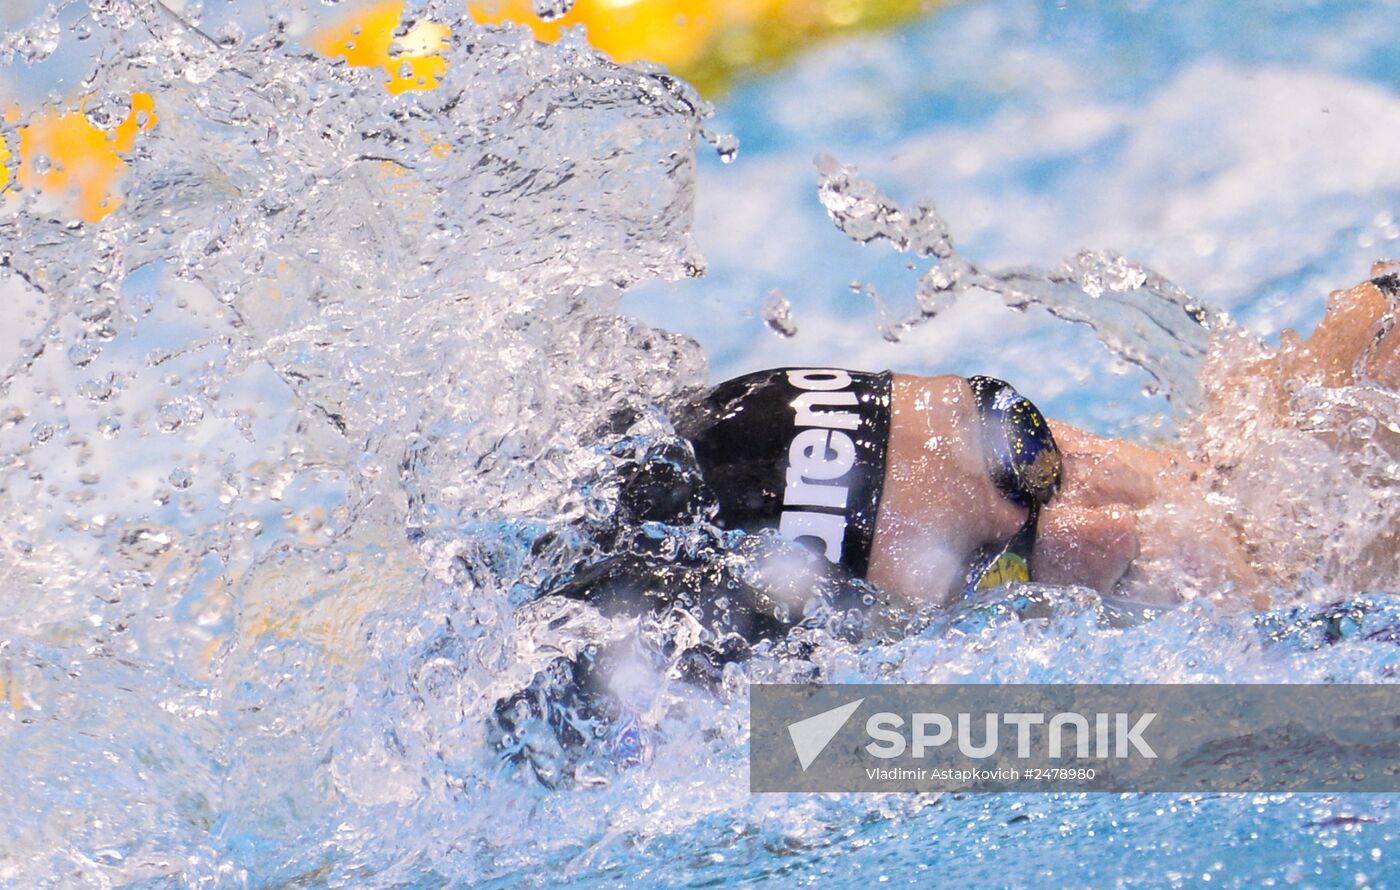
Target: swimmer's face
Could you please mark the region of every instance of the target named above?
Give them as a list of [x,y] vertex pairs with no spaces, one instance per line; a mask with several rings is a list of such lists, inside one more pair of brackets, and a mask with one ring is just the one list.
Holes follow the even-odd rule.
[[[870,581],[895,594],[922,601],[948,605],[961,594],[971,560],[983,547],[998,547],[1012,537],[1026,518],[1026,510],[1009,502],[993,485],[986,468],[977,409],[969,386],[961,377],[895,375],[892,393],[892,413],[885,480],[868,576]],[[1106,594],[1113,591],[1139,553],[1137,510],[1152,500],[1154,485],[1152,467],[1135,466],[1109,446],[1118,444],[1051,422],[1064,459],[1062,489],[1043,511],[1033,565],[1036,580],[1049,583],[1085,585]]]

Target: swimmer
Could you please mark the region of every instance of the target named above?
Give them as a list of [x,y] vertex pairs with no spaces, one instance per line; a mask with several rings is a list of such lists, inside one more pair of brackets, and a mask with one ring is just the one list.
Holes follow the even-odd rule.
[[[686,497],[714,503],[714,524],[751,533],[771,529],[818,552],[833,568],[905,601],[943,606],[1012,580],[1084,586],[1106,595],[1168,607],[1142,568],[1167,559],[1196,589],[1230,606],[1265,606],[1262,584],[1236,520],[1204,498],[1198,481],[1205,469],[1181,453],[1098,436],[1045,417],[1009,384],[992,378],[871,373],[834,368],[776,368],[721,383],[676,413],[676,430],[690,443],[705,492],[686,489]],[[1309,375],[1331,386],[1348,385],[1359,373],[1377,385],[1400,389],[1400,333],[1393,324],[1398,276],[1392,267],[1377,265],[1373,280],[1332,296],[1326,316],[1307,342],[1286,330],[1278,353],[1241,376],[1268,381],[1285,407],[1284,381]],[[680,477],[643,470],[629,480],[622,497],[638,519],[663,519]],[[1229,401],[1228,391],[1211,395],[1217,409]]]
[[[747,559],[725,560],[722,546],[700,556],[650,555],[634,546],[568,574],[532,606],[585,600],[606,616],[684,613],[678,630],[584,647],[573,657],[559,657],[526,688],[496,703],[490,731],[504,761],[529,765],[545,785],[564,780],[559,765],[583,747],[589,725],[622,762],[644,756],[630,711],[610,678],[641,663],[670,664],[681,679],[713,688],[724,682],[726,665],[746,661],[757,643],[779,657],[803,657],[809,642],[788,635],[813,600],[825,604],[820,626],[852,640],[868,634],[879,622],[832,622],[832,616],[873,614],[886,602],[942,608],[1014,580],[1084,586],[1124,602],[1166,607],[1145,566],[1169,559],[1174,591],[1186,585],[1233,607],[1266,607],[1262,575],[1250,562],[1242,528],[1207,498],[1198,481],[1205,469],[1181,453],[1098,436],[1045,417],[1009,384],[988,377],[920,376],[825,367],[771,369],[722,382],[673,413],[683,442],[652,449],[625,475],[620,496],[619,525],[677,524],[696,519],[720,530],[723,541],[773,534],[809,548],[819,573],[767,572]],[[1400,288],[1400,266],[1379,265],[1368,283],[1332,295],[1325,317],[1307,341],[1285,331],[1280,349],[1243,372],[1231,385],[1266,383],[1280,412],[1287,410],[1286,382],[1303,376],[1333,387],[1364,381],[1400,391],[1400,329],[1394,324]],[[1233,397],[1229,386],[1211,395],[1207,410],[1223,410]]]

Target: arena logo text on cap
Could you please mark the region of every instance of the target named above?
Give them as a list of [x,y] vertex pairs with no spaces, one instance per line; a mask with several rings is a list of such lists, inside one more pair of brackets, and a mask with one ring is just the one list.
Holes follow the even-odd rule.
[[[787,371],[788,382],[803,393],[792,400],[794,426],[802,430],[795,434],[789,446],[782,514],[779,525],[779,533],[795,542],[808,536],[822,542],[825,558],[834,563],[840,562],[847,525],[846,509],[850,486],[842,482],[856,462],[856,444],[845,431],[859,429],[860,419],[855,411],[823,410],[858,406],[858,399],[849,372],[833,369],[805,369]],[[813,507],[839,510],[835,513],[808,509]]]

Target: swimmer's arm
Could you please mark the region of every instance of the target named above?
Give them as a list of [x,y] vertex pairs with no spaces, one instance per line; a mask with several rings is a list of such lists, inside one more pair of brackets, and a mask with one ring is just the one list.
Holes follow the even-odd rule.
[[[1279,348],[1243,364],[1227,383],[1208,394],[1207,411],[1223,414],[1242,403],[1272,407],[1279,415],[1289,411],[1288,380],[1309,380],[1328,387],[1352,386],[1359,374],[1372,384],[1391,390],[1400,390],[1400,327],[1394,324],[1392,299],[1371,280],[1329,295],[1324,317],[1305,341],[1293,328],[1282,331]],[[1373,279],[1400,275],[1400,264],[1380,263],[1372,268]]]
[[[1044,557],[1038,569],[1046,581],[1091,576],[1099,589],[1112,576],[1115,591],[1155,602],[1177,592],[1160,590],[1162,578],[1181,578],[1188,595],[1195,591],[1233,605],[1267,606],[1264,573],[1272,584],[1290,584],[1293,579],[1275,576],[1274,567],[1252,565],[1243,522],[1230,511],[1228,499],[1211,499],[1209,481],[1229,471],[1229,467],[1207,467],[1175,449],[1154,449],[1121,440],[1102,438],[1054,421],[1051,426],[1065,456],[1065,483],[1043,519]],[[1306,341],[1290,330],[1284,332],[1279,349],[1244,365],[1222,386],[1208,394],[1206,413],[1225,423],[1237,416],[1241,426],[1262,408],[1274,410],[1280,419],[1290,411],[1289,380],[1303,379],[1328,387],[1349,386],[1362,377],[1371,385],[1400,390],[1400,326],[1394,325],[1392,297],[1371,281],[1331,294],[1324,318]],[[1400,266],[1381,264],[1372,269],[1373,278],[1396,274]],[[1154,590],[1147,579],[1158,578]]]
[[1042,514],[1035,566],[1037,577],[1051,583],[1083,583],[1107,595],[1115,595],[1165,607],[1202,594],[1227,606],[1266,605],[1260,577],[1250,563],[1241,527],[1224,505],[1210,503],[1204,468],[1178,450],[1151,448],[1124,440],[1101,437],[1064,423],[1049,422],[1063,456],[1062,490]]

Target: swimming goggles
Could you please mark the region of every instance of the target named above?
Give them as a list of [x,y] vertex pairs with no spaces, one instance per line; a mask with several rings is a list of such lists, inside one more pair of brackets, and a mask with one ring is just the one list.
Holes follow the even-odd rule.
[[967,377],[975,398],[981,421],[985,459],[990,477],[1001,494],[1012,503],[1028,510],[1027,518],[1015,534],[1003,545],[981,548],[974,557],[965,578],[964,597],[1014,581],[1031,581],[1032,575],[1031,560],[1035,545],[1040,511],[1058,491],[1062,475],[1061,456],[1046,420],[1037,408],[1006,382],[985,376]]
[[1400,299],[1400,272],[1389,272],[1389,273],[1372,278],[1371,283],[1377,287],[1384,295],[1392,299]]

